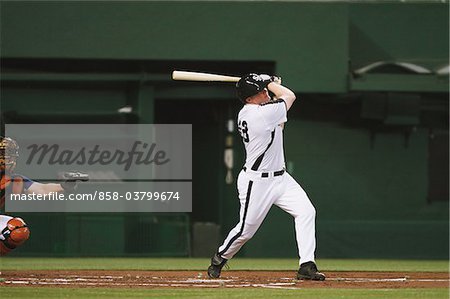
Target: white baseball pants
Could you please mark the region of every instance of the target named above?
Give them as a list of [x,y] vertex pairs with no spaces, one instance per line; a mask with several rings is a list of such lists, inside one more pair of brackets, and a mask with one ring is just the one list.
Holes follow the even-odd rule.
[[299,264],[314,260],[314,254],[316,246],[315,231],[315,221],[316,211],[304,190],[287,172],[280,176],[273,176],[273,172],[268,178],[262,178],[260,172],[254,172],[242,170],[239,175],[237,183],[240,202],[240,221],[229,233],[224,242],[218,249],[218,254],[225,259],[231,259],[248,240],[252,238],[262,223],[273,203],[294,217],[295,224],[296,238],[300,260]]

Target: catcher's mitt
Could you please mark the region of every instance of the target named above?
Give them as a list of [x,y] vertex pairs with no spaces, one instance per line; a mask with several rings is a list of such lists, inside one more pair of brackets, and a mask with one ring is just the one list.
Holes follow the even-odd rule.
[[22,244],[28,239],[30,235],[30,231],[26,223],[20,218],[13,218],[8,221],[6,226],[0,233],[0,256],[6,255],[8,253],[13,249]]
[[89,175],[86,173],[76,171],[72,171],[70,172],[66,172],[62,174],[62,179],[65,181],[61,183],[61,187],[65,190],[65,192],[71,193],[75,191],[77,187],[78,182],[80,181],[84,182],[89,181]]

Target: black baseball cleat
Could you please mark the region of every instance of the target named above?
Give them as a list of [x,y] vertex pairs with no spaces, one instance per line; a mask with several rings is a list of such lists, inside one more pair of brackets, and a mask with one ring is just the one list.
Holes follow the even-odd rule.
[[227,262],[227,259],[223,258],[216,254],[211,258],[211,264],[208,268],[208,276],[211,278],[219,278],[223,267]]
[[315,263],[311,261],[301,264],[299,269],[297,273],[297,279],[300,280],[310,280],[323,281],[325,280],[325,276],[324,274],[319,272]]

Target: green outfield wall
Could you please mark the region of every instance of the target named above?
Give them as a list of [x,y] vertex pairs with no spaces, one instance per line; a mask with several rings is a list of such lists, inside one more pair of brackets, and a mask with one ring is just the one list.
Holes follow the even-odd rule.
[[347,78],[349,69],[381,60],[403,60],[422,63],[431,67],[438,67],[448,61],[448,3],[392,3],[388,4],[368,3],[326,3],[259,1],[250,2],[200,1],[169,1],[104,2],[54,1],[3,1],[2,6],[2,57],[30,58],[111,59],[218,61],[271,61],[276,63],[276,72],[283,75],[295,90],[307,92],[342,92],[347,90]]
[[[235,98],[233,86],[225,84],[174,83],[170,79],[170,71],[175,68],[201,70],[239,75],[251,71],[279,73],[300,99],[289,112],[285,135],[287,169],[304,187],[317,209],[317,257],[322,258],[412,258],[445,259],[449,256],[449,217],[448,194],[430,199],[430,191],[437,173],[448,177],[448,162],[436,160],[433,146],[436,136],[448,136],[448,76],[436,75],[434,71],[449,63],[449,11],[448,2],[382,3],[346,2],[208,1],[143,1],[129,2],[63,1],[1,1],[1,101],[2,123],[191,123],[193,127],[193,212],[169,214],[154,213],[20,214],[30,225],[32,233],[28,243],[15,251],[16,255],[59,256],[190,256],[200,252],[196,246],[212,246],[210,240],[221,240],[238,221],[238,202],[235,184],[226,184],[223,160],[227,121],[234,118],[240,107]],[[259,231],[238,255],[252,257],[296,257],[293,220],[275,206]],[[430,75],[416,75],[399,68],[382,69],[372,74],[356,76],[354,71],[377,61],[414,63],[430,70]],[[234,131],[234,177],[239,171],[244,158],[238,135]],[[117,111],[124,106],[133,107],[132,113],[122,114]],[[431,169],[434,162],[438,164],[437,172]]]

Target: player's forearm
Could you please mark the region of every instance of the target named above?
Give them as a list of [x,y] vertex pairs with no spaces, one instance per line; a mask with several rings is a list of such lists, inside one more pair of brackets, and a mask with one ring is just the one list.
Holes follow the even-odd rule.
[[63,192],[65,191],[61,184],[53,183],[48,183],[50,184],[45,184],[44,187],[48,192],[46,193],[53,192]]
[[287,110],[289,110],[296,98],[295,94],[288,88],[284,86],[274,82],[270,82],[267,87],[274,94],[277,99],[283,99],[286,103]]
[[44,184],[36,182],[29,187],[28,192],[28,193],[32,193],[45,195],[50,193],[51,192],[64,192],[64,190],[61,186],[61,184],[52,183]]
[[71,193],[75,191],[77,187],[77,182],[87,182],[89,179],[89,175],[85,173],[74,171],[76,172],[70,171],[72,172],[65,172],[63,178],[66,180],[60,184],[54,183],[42,184],[44,183],[35,182],[28,188],[27,192],[32,193],[46,195],[52,192],[62,192]]

